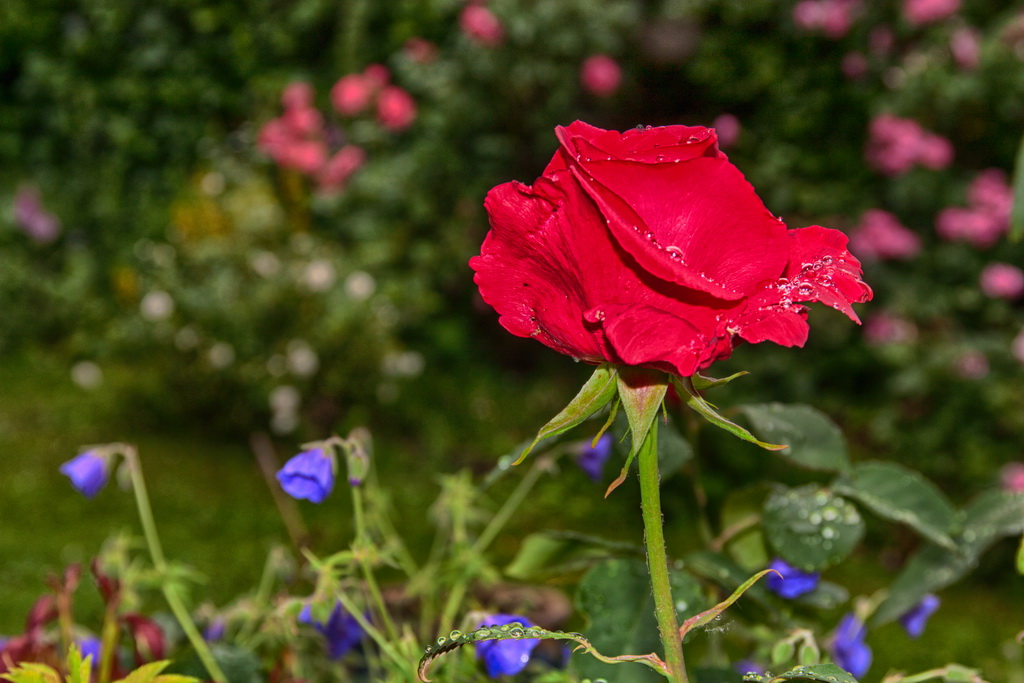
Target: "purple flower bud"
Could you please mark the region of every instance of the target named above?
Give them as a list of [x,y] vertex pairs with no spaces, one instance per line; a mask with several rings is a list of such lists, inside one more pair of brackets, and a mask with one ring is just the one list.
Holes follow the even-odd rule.
[[208,642],[213,642],[221,640],[224,638],[226,631],[226,621],[222,618],[215,618],[208,623],[203,633],[203,638]]
[[862,677],[870,667],[872,659],[872,651],[865,641],[867,629],[863,623],[852,613],[848,613],[842,619],[834,632],[831,647],[832,657],[836,664],[847,671],[856,678]]
[[600,481],[603,473],[604,464],[611,455],[613,444],[613,439],[610,434],[606,433],[601,436],[596,445],[592,447],[588,445],[581,450],[576,459],[579,466],[593,481]]
[[77,639],[77,644],[81,653],[83,660],[92,655],[91,667],[95,668],[99,667],[101,655],[101,643],[99,639],[92,637],[84,637]]
[[318,622],[313,619],[310,604],[303,607],[298,617],[299,622],[311,625],[325,637],[328,657],[334,660],[340,659],[360,642],[362,638],[362,630],[354,616],[346,612],[340,602],[337,602],[331,612],[326,622]]
[[295,499],[305,499],[318,504],[326,499],[333,489],[335,476],[333,459],[324,448],[317,448],[301,453],[289,459],[276,476],[283,490]]
[[[477,659],[483,659],[489,677],[494,678],[504,675],[512,676],[517,674],[525,668],[533,651],[541,640],[535,639],[489,640],[477,642],[475,646]],[[534,625],[523,616],[504,614],[494,614],[478,626],[479,628],[500,626],[519,622],[525,629]]]
[[773,573],[766,576],[766,583],[768,588],[781,597],[788,599],[794,599],[816,589],[820,580],[820,572],[804,572],[790,565],[781,559],[777,558],[770,563],[768,568],[779,572],[782,576]]
[[907,633],[912,638],[918,638],[923,632],[929,618],[940,607],[940,600],[935,594],[927,594],[910,610],[901,616],[899,620]]
[[108,458],[91,450],[80,454],[71,460],[66,462],[60,466],[59,471],[70,479],[74,488],[88,498],[93,498],[105,485],[109,476],[109,462]]

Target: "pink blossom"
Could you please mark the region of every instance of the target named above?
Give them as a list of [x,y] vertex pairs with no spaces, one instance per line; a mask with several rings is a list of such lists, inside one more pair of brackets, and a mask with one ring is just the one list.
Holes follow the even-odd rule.
[[400,131],[409,127],[415,119],[417,111],[415,102],[408,92],[397,86],[386,86],[379,94],[377,102],[377,119],[381,126],[392,131]]
[[942,170],[950,165],[954,155],[952,144],[944,137],[931,133],[924,133],[918,141],[917,161],[922,165],[933,170]]
[[326,163],[318,174],[318,182],[321,190],[327,192],[336,192],[342,189],[351,175],[362,166],[366,159],[366,155],[362,148],[351,144],[343,147],[334,154]]
[[296,136],[307,136],[323,135],[323,118],[319,111],[313,108],[303,107],[292,107],[285,110],[281,117],[283,124]]
[[996,262],[985,265],[980,277],[980,287],[985,294],[992,298],[999,298],[1012,300],[1020,297],[1024,292],[1024,271],[1017,267],[1007,263]]
[[741,131],[741,125],[739,119],[735,116],[728,113],[724,113],[715,118],[711,125],[716,131],[718,137],[719,145],[724,148],[732,147],[738,139]]
[[331,101],[336,111],[344,116],[353,116],[364,110],[369,104],[375,88],[367,77],[362,74],[349,74],[340,78],[331,89]]
[[35,187],[21,187],[15,196],[13,204],[14,221],[35,243],[46,244],[52,242],[59,236],[61,229],[60,220],[53,214],[44,210],[42,205],[40,192]]
[[987,169],[978,174],[968,188],[968,197],[969,207],[952,207],[944,209],[936,218],[936,228],[939,235],[944,239],[952,241],[965,241],[979,248],[985,248],[993,246],[1008,229],[1013,202],[1013,192],[1007,181],[1005,173],[999,169]]
[[291,109],[295,108],[300,109],[313,107],[314,91],[310,84],[303,82],[294,82],[287,85],[282,92],[281,100],[285,109]]
[[988,248],[995,244],[1006,230],[1006,225],[1001,223],[988,212],[974,208],[950,207],[941,211],[936,219],[936,230],[940,237],[948,241],[960,241],[967,242],[979,248]]
[[606,97],[615,93],[619,88],[622,77],[622,72],[620,67],[614,59],[607,55],[597,54],[589,57],[582,63],[580,74],[580,80],[583,87],[592,94],[598,97]]
[[312,174],[318,171],[326,161],[327,153],[326,144],[320,140],[292,140],[280,152],[276,160],[280,165],[298,170],[304,173]]
[[953,14],[960,8],[961,0],[904,0],[903,11],[905,17],[909,23],[916,26],[940,20]]
[[438,50],[435,44],[425,39],[418,37],[414,37],[407,40],[403,47],[403,51],[410,60],[419,64],[428,64],[434,62],[437,56]]
[[955,371],[961,378],[973,380],[981,379],[988,375],[990,368],[989,362],[985,354],[976,350],[972,349],[962,353],[955,361],[954,366]]
[[1024,463],[1020,462],[1011,462],[1002,467],[1000,473],[1000,480],[1002,489],[1011,493],[1024,493]]
[[375,63],[367,66],[363,71],[363,75],[373,89],[378,90],[387,85],[390,81],[390,71],[383,65]]
[[862,258],[881,260],[892,259],[907,260],[917,255],[921,249],[921,241],[918,235],[901,224],[895,215],[883,210],[871,209],[863,214],[859,225],[855,228],[850,237],[851,250]]
[[918,329],[914,323],[891,312],[881,311],[866,320],[864,328],[865,339],[868,344],[874,346],[882,346],[894,344],[914,343],[918,337]]
[[462,32],[471,39],[487,47],[494,47],[500,45],[504,38],[504,30],[500,22],[494,14],[484,6],[476,4],[470,4],[463,9],[459,21]]
[[839,39],[847,34],[853,23],[854,15],[860,8],[860,0],[801,0],[793,9],[793,19],[797,26],[809,32],[819,32],[833,39]]
[[972,182],[968,189],[968,199],[971,204],[981,210],[990,213],[997,219],[1008,222],[1013,206],[1013,191],[1008,182],[1005,172],[1000,169],[990,168],[979,173]]
[[917,163],[933,169],[945,168],[952,161],[953,153],[952,145],[947,139],[925,130],[914,120],[897,117],[890,114],[881,114],[871,121],[869,132],[869,139],[865,152],[865,157],[869,164],[886,175],[899,175],[909,170]]
[[861,79],[867,74],[868,68],[868,62],[866,57],[860,52],[849,52],[844,55],[841,62],[841,68],[844,74],[848,79],[856,81]]
[[961,69],[969,71],[977,68],[980,63],[980,33],[974,28],[959,28],[950,36],[950,50],[955,62]]

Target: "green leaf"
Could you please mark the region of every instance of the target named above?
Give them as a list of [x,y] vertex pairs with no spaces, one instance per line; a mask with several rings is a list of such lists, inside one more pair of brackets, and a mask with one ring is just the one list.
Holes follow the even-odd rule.
[[1022,535],[1021,539],[1016,555],[1016,569],[1019,574],[1024,575],[1024,535]]
[[89,683],[93,661],[91,655],[83,660],[82,654],[77,644],[72,644],[69,648],[67,656],[67,668],[68,672],[67,679],[68,683]]
[[871,620],[873,626],[878,626],[897,619],[919,603],[924,596],[937,591],[957,581],[972,568],[973,563],[967,556],[949,551],[936,545],[929,543],[917,551],[907,563],[888,589],[888,596],[879,606]]
[[731,491],[722,505],[721,520],[722,535],[730,538],[723,546],[730,556],[741,566],[750,572],[764,568],[768,564],[769,558],[760,521],[764,501],[769,491],[768,487],[761,484]]
[[827,581],[820,581],[814,590],[808,593],[802,595],[795,599],[795,602],[822,610],[826,610],[833,609],[845,603],[849,598],[849,591],[843,586]]
[[0,678],[13,683],[62,683],[61,676],[56,670],[49,666],[41,664],[28,662],[22,662],[6,673],[0,674]]
[[1020,241],[1024,235],[1024,139],[1022,139],[1017,155],[1013,177],[1013,205],[1010,222],[1009,239],[1015,242]]
[[778,573],[771,569],[766,569],[749,578],[734,591],[727,599],[700,613],[686,620],[679,629],[680,637],[684,637],[693,629],[703,627],[717,619],[723,612],[737,600],[761,578],[769,573]]
[[546,579],[587,569],[598,562],[624,555],[644,556],[642,547],[572,532],[551,531],[529,535],[523,542],[518,553],[505,570],[505,574],[512,578],[525,581]]
[[698,392],[690,378],[680,377],[673,377],[672,381],[682,399],[686,401],[688,406],[714,425],[729,432],[743,440],[753,443],[767,450],[777,451],[787,447],[784,445],[766,443],[761,441],[748,431],[722,416],[716,411],[714,406],[707,402]]
[[785,561],[805,571],[817,571],[838,563],[847,557],[863,536],[864,524],[858,511],[850,502],[827,489],[811,484],[791,489],[781,486],[775,489],[765,502],[763,517],[764,530],[769,543]]
[[673,474],[680,470],[693,456],[693,449],[689,441],[684,438],[675,427],[672,422],[668,424],[660,426],[658,433],[658,462],[659,472],[663,483]]
[[774,403],[745,405],[739,408],[751,423],[753,434],[767,442],[789,444],[778,453],[796,465],[815,470],[841,472],[849,469],[849,461],[845,439],[839,427],[825,414],[809,406]]
[[777,676],[771,679],[772,683],[787,681],[798,681],[832,683],[857,683],[856,679],[850,674],[834,664],[820,664],[811,666],[801,666]]
[[616,367],[607,363],[599,365],[574,399],[554,418],[541,428],[536,437],[513,464],[518,465],[542,439],[560,434],[578,425],[609,403],[615,395],[618,373]]
[[953,506],[936,486],[917,472],[898,464],[890,462],[868,462],[856,466],[848,478],[841,479],[835,486],[836,490],[857,500],[883,518],[906,524],[929,540],[953,551],[958,547],[951,536],[956,520],[956,512]]
[[628,421],[631,437],[631,449],[618,478],[610,484],[605,494],[606,498],[616,488],[624,482],[631,464],[647,436],[652,424],[658,417],[668,385],[668,377],[665,373],[628,366],[619,367],[617,383],[619,399]]
[[[646,565],[642,560],[619,559],[603,562],[593,567],[581,580],[576,596],[577,609],[588,617],[587,637],[600,650],[614,652],[652,652],[660,650],[661,644],[654,613],[654,605]],[[699,583],[685,572],[670,571],[670,581],[679,616],[684,619],[701,610],[705,603]],[[599,661],[583,658],[573,662],[577,672],[583,677],[642,682],[664,680],[653,672],[635,667],[629,670],[614,669]]]
[[1024,493],[1016,493],[1000,490],[992,490],[982,494],[972,501],[964,510],[962,539],[970,554],[976,558],[991,544],[1003,537],[1024,533]]
[[162,680],[169,677],[195,681],[196,679],[183,676],[175,676],[171,674],[164,676],[159,675],[170,663],[169,659],[145,664],[130,673],[117,683],[151,683],[155,680]]

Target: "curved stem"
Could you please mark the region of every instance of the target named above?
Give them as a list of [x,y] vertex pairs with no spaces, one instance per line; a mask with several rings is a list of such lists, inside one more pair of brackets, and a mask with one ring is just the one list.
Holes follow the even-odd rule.
[[210,676],[217,683],[227,683],[227,678],[215,660],[206,642],[198,630],[176,588],[167,578],[167,565],[158,534],[142,472],[140,459],[134,446],[124,445],[121,449],[128,468],[146,541],[154,566],[161,578],[161,589],[172,612]]
[[658,468],[657,439],[658,422],[655,418],[637,456],[641,491],[641,503],[645,534],[644,541],[647,552],[648,568],[651,580],[657,622],[664,650],[665,663],[668,669],[668,678],[675,683],[688,683],[684,660],[677,616],[672,596],[663,529],[663,520],[660,502],[660,476]]

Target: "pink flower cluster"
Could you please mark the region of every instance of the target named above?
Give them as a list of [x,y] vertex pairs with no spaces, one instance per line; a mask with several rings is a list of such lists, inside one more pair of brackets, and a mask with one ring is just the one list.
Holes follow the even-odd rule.
[[580,81],[585,90],[598,97],[607,97],[615,93],[619,88],[622,77],[622,72],[620,67],[614,59],[607,55],[597,54],[589,57],[582,63],[580,73]]
[[949,207],[940,212],[936,220],[936,229],[940,237],[949,241],[962,241],[967,242],[979,248],[985,248],[993,246],[1008,229],[1013,202],[1013,194],[1004,172],[998,169],[988,169],[978,174],[968,189],[968,207]]
[[472,41],[487,47],[496,47],[503,42],[505,35],[504,28],[496,16],[480,2],[471,2],[463,10],[459,18],[460,29]]
[[994,262],[985,266],[980,277],[980,288],[988,297],[1013,300],[1021,297],[1024,293],[1024,271],[1014,265],[998,262]]
[[945,169],[953,160],[953,147],[948,139],[923,129],[915,120],[902,118],[889,114],[881,114],[870,123],[869,138],[865,152],[865,158],[870,165],[882,173],[893,176],[902,174],[918,164],[934,170]]
[[862,216],[860,223],[852,232],[850,238],[850,246],[852,251],[864,259],[883,260],[906,260],[914,257],[921,251],[921,241],[918,235],[901,224],[894,214],[880,209],[867,210]]
[[[321,192],[331,193],[342,190],[351,176],[364,164],[366,156],[362,148],[352,144],[330,145],[328,132],[323,116],[314,103],[314,90],[309,84],[298,82],[287,85],[282,94],[283,114],[267,122],[259,132],[258,146],[282,167],[294,169],[314,179]],[[346,117],[357,116],[373,106],[378,124],[387,130],[398,132],[408,128],[416,118],[416,101],[403,89],[389,83],[390,75],[384,66],[375,64],[368,67],[361,73],[345,75],[335,83],[330,94],[332,104],[337,113]]]
[[371,64],[362,73],[346,75],[339,79],[331,89],[331,102],[337,112],[343,116],[357,116],[375,104],[377,122],[385,129],[395,132],[399,132],[407,128],[414,122],[417,112],[416,103],[409,93],[398,86],[390,84],[390,75],[386,67],[378,64]]
[[882,310],[866,320],[864,328],[865,339],[868,344],[874,346],[882,346],[894,344],[904,344],[916,342],[918,335],[918,328],[913,322],[890,312]]
[[846,35],[852,26],[855,16],[860,9],[861,4],[860,0],[802,0],[793,8],[793,18],[796,25],[805,31],[821,33],[832,39],[839,39]]
[[961,0],[904,0],[903,9],[904,16],[909,23],[916,26],[941,20],[953,14],[960,8]]

